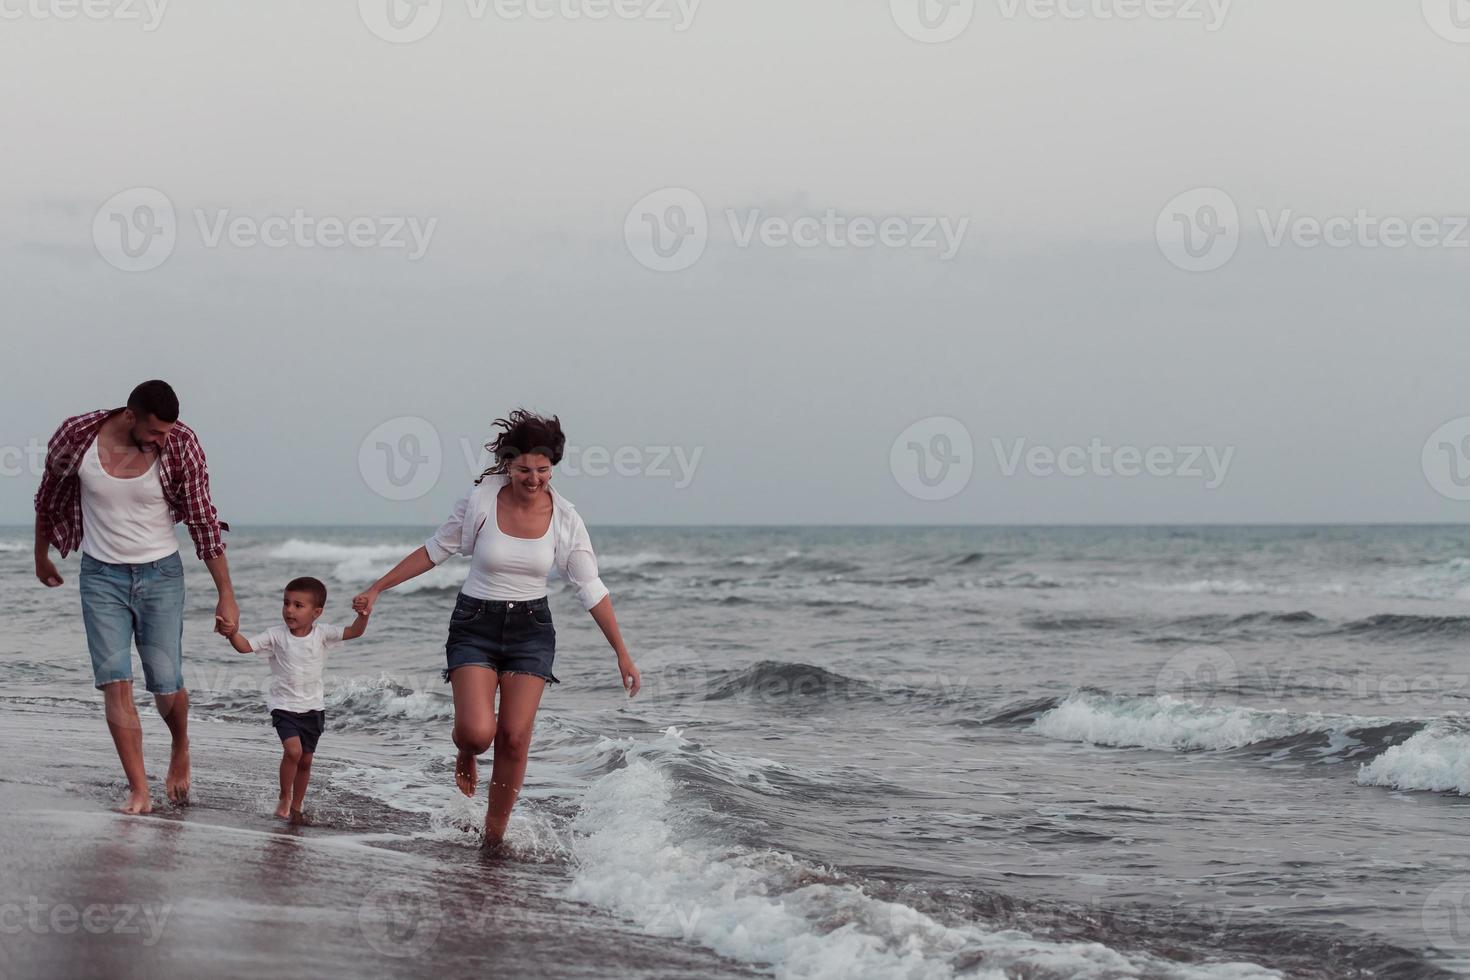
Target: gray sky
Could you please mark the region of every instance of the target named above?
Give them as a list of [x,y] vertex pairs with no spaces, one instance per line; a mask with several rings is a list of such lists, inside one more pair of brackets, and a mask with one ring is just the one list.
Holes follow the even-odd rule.
[[[1161,16],[1121,19],[1131,0],[1060,0],[1070,16],[1047,17],[1046,0],[928,1],[933,31],[964,30],[939,44],[916,17],[918,0],[703,0],[619,0],[627,16],[572,18],[568,0],[428,0],[435,27],[411,44],[380,38],[387,2],[166,6],[156,24],[141,0],[88,0],[106,16],[58,20],[70,0],[0,0],[3,309],[7,346],[0,521],[28,522],[36,478],[22,452],[69,414],[120,403],[137,380],[168,378],[205,443],[220,511],[237,522],[424,523],[439,519],[473,476],[463,450],[485,440],[491,419],[518,405],[559,414],[575,447],[629,448],[624,474],[557,476],[591,523],[1466,521],[1457,478],[1470,475],[1470,421],[1425,448],[1432,432],[1470,415],[1464,325],[1470,286],[1468,182],[1470,33],[1450,19],[1450,2],[1150,0]],[[640,201],[654,193],[653,221],[679,225],[667,187],[690,191],[708,216],[704,252],[678,272],[648,269]],[[1200,187],[1224,195],[1240,216],[1195,272],[1169,238],[1177,196]],[[163,193],[174,238],[156,268],[124,272],[117,238],[139,214],[137,187]],[[414,432],[423,418],[442,444],[409,500],[388,500],[378,442]],[[249,239],[266,218],[301,212],[313,228],[270,248]],[[335,247],[322,221],[366,219],[364,245]],[[823,223],[820,244],[792,246],[781,230],[803,216]],[[1131,448],[1159,472],[1121,477],[1115,450]],[[933,442],[940,417],[961,422],[971,447]],[[861,244],[860,225],[894,220],[894,244]],[[1339,217],[1343,245],[1313,244],[1312,224]],[[1418,243],[1373,247],[1418,219]],[[1046,452],[1068,459],[1077,476],[1048,469]],[[1203,236],[1213,216],[1185,198]],[[946,259],[940,228],[964,231]],[[220,220],[244,222],[233,245]]]

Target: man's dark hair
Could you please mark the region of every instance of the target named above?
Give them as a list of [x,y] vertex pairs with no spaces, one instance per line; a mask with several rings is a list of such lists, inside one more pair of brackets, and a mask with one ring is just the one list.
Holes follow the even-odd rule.
[[285,592],[303,592],[311,595],[316,608],[324,608],[327,597],[327,589],[324,583],[313,577],[299,577],[290,581],[285,587]]
[[144,382],[135,387],[129,396],[127,406],[140,420],[151,416],[164,423],[175,423],[179,415],[179,401],[173,389],[167,382],[155,379]]

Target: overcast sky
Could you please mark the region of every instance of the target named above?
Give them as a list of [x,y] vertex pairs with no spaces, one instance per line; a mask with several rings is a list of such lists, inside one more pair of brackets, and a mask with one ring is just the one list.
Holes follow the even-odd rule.
[[1455,0],[1213,0],[1060,0],[1065,17],[1044,0],[803,0],[589,0],[446,0],[218,5],[97,0],[72,20],[69,0],[0,0],[0,219],[6,359],[0,521],[29,522],[36,475],[26,453],[67,415],[120,404],[138,380],[169,379],[206,447],[221,513],[240,523],[424,523],[439,519],[470,481],[491,420],[519,405],[561,416],[577,459],[556,480],[591,523],[809,523],[1465,521],[1469,512],[1470,418],[1470,184],[1469,17],[1453,20]]

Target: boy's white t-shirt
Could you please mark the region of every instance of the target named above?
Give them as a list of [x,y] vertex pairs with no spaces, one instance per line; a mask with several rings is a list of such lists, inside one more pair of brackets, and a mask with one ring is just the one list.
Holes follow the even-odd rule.
[[308,635],[295,637],[283,623],[248,639],[254,654],[269,655],[272,678],[267,700],[268,710],[278,709],[296,712],[324,710],[323,672],[328,650],[343,642],[343,629],[336,626],[315,624]]

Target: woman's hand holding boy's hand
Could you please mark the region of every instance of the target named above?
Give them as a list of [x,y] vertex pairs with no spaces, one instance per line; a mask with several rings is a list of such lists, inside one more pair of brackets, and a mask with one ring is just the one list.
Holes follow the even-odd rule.
[[359,615],[366,617],[372,614],[373,607],[379,594],[375,590],[369,589],[354,598],[352,604],[354,611]]

